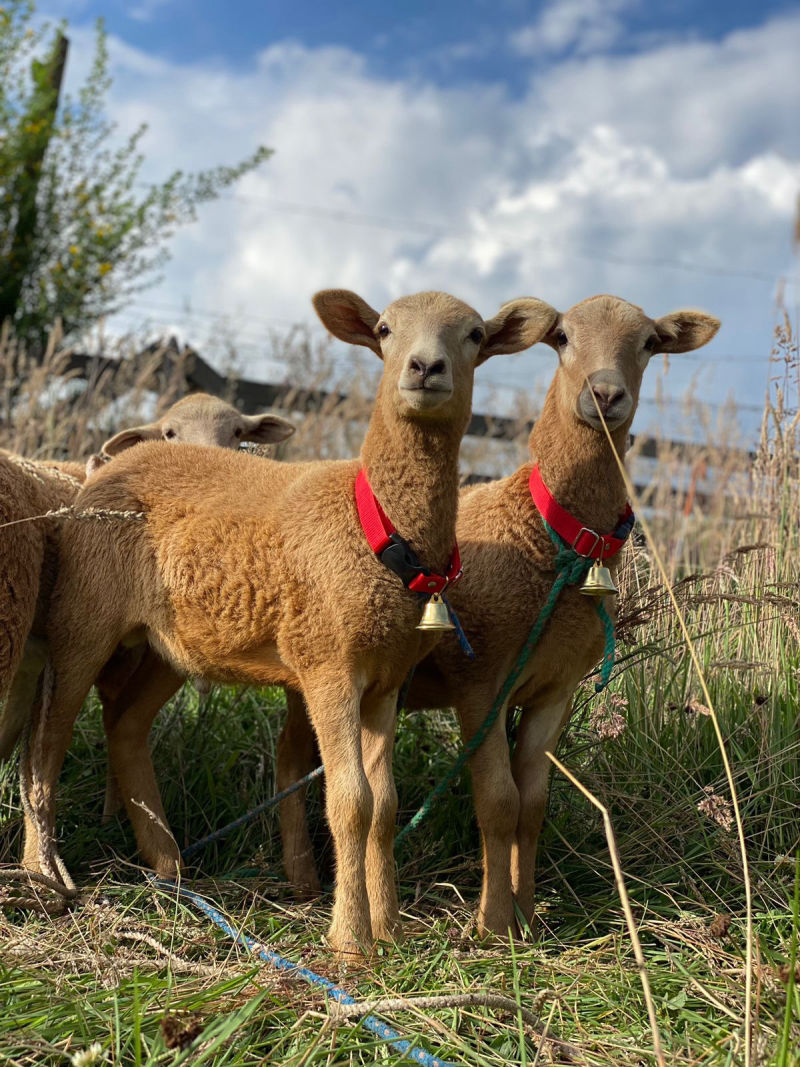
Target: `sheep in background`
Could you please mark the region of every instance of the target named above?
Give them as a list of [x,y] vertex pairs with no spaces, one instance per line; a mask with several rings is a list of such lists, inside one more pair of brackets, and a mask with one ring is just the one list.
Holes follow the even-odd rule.
[[185,443],[236,449],[244,442],[267,444],[284,440],[294,432],[294,426],[284,418],[270,414],[245,415],[240,412],[232,405],[210,394],[192,393],[178,400],[157,421],[121,431],[104,443],[100,455],[110,458],[138,443],[162,439],[174,443]]
[[[245,415],[221,399],[203,393],[186,396],[170,407],[159,420],[119,432],[104,444],[100,454],[83,463],[29,460],[0,450],[0,702],[7,697],[5,708],[0,708],[0,760],[8,758],[26,721],[46,655],[44,639],[48,599],[56,576],[62,521],[54,518],[18,522],[73,503],[85,478],[118,454],[145,440],[163,439],[173,443],[191,442],[236,449],[244,441],[263,443],[282,441],[295,432],[292,423],[273,414]],[[98,679],[106,720],[111,722],[122,711],[115,705],[142,657],[139,653],[123,653]],[[162,690],[167,687],[166,672],[177,689],[181,680],[151,653],[140,674],[143,681],[151,671],[159,672]]]
[[[474,367],[494,354],[526,349],[549,330],[554,312],[534,300],[512,301],[486,324],[472,308],[443,293],[424,293],[394,301],[381,316],[353,293],[336,289],[317,294],[313,303],[325,326],[341,340],[371,348],[384,362],[384,372],[359,460],[280,464],[263,458],[205,448],[142,444],[97,473],[78,498],[78,505],[144,512],[145,521],[111,525],[72,523],[64,529],[62,561],[49,621],[54,689],[36,713],[24,771],[32,785],[23,864],[58,879],[54,849],[55,786],[77,713],[99,668],[125,636],[140,631],[180,672],[234,683],[292,685],[303,693],[327,767],[327,814],[336,849],[337,879],[329,943],[340,952],[360,951],[374,939],[398,936],[400,925],[392,850],[396,802],[391,763],[398,689],[414,663],[430,649],[435,639],[419,631],[420,600],[370,549],[355,506],[354,487],[365,471],[376,499],[433,574],[446,575],[453,554],[460,440],[469,422]],[[109,733],[110,754],[143,857],[160,875],[173,877],[180,866],[179,848],[168,829],[146,744],[154,709],[134,704]]]

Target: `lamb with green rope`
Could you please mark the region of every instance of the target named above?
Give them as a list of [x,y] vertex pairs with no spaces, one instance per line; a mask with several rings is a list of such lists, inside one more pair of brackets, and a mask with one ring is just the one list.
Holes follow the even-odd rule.
[[[630,303],[614,297],[598,295],[559,315],[545,340],[558,354],[558,367],[529,441],[531,459],[508,478],[461,491],[457,529],[465,576],[448,594],[476,655],[469,661],[452,633],[416,669],[406,704],[410,709],[456,707],[472,775],[475,808],[483,842],[483,883],[478,915],[478,931],[505,934],[515,927],[515,902],[527,921],[534,915],[534,861],[545,808],[549,767],[545,752],[554,749],[571,710],[573,695],[582,678],[602,659],[606,679],[610,669],[609,638],[613,639],[613,596],[598,611],[596,602],[579,591],[596,546],[602,546],[602,562],[615,574],[628,517],[625,484],[614,454],[624,456],[644,371],[653,353],[693,351],[711,340],[720,325],[714,317],[697,311],[679,311],[655,320]],[[556,534],[549,515],[546,523],[531,493],[540,482],[558,509],[574,519],[577,536]],[[304,751],[296,741],[307,728],[295,709],[285,727],[296,743],[281,746],[283,755]],[[505,723],[508,707],[520,707],[521,715],[512,758],[506,738]],[[298,826],[299,793],[283,801],[282,825]],[[282,780],[299,780],[313,765],[296,758]],[[290,868],[294,876],[314,859],[298,855]],[[292,840],[283,849],[291,857]]]

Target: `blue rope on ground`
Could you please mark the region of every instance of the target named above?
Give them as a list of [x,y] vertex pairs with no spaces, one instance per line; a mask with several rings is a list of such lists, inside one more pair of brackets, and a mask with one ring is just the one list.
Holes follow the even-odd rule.
[[239,827],[245,825],[258,815],[281,801],[316,778],[322,775],[324,768],[320,766],[293,784],[236,819],[183,849],[181,853],[182,858],[186,859],[200,851],[213,842],[221,839]]
[[[154,878],[154,883],[160,888],[177,893],[188,900],[201,911],[230,938],[279,970],[284,971],[321,987],[335,1000],[341,1004],[350,1005],[357,1003],[352,996],[329,980],[307,968],[297,965],[268,949],[255,939],[236,929],[217,908],[203,897],[180,884]],[[373,1015],[362,1017],[362,1024],[406,1057],[426,1067],[455,1067],[455,1065],[416,1047],[390,1026]]]
[[[542,521],[556,549],[555,567],[556,576],[547,599],[541,609],[513,666],[484,721],[464,748],[447,775],[439,781],[409,823],[398,832],[395,838],[395,847],[426,818],[434,804],[444,793],[453,780],[460,774],[469,758],[481,747],[510,696],[554,609],[558,598],[565,586],[576,584],[584,579],[593,563],[592,559],[580,555],[563,541],[547,522]],[[606,638],[601,676],[598,691],[607,684],[614,661],[614,625],[605,607],[598,600],[596,608],[603,624]]]

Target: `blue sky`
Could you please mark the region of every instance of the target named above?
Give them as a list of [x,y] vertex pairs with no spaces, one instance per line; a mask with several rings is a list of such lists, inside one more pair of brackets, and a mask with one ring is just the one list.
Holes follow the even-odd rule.
[[[658,396],[681,397],[688,388],[719,406],[729,397],[758,407],[766,387],[778,291],[796,316],[798,273],[790,236],[800,179],[800,5],[784,3],[593,0],[366,3],[213,3],[209,0],[137,0],[108,3],[54,0],[39,11],[69,18],[72,47],[67,83],[77,85],[92,53],[91,22],[102,14],[111,36],[113,87],[108,104],[123,133],[146,121],[147,177],[239,159],[260,142],[275,148],[275,156],[179,236],[162,281],[128,308],[117,326],[180,327],[202,350],[217,355],[233,344],[249,374],[274,377],[276,339],[292,322],[311,321],[309,295],[326,284],[355,288],[376,307],[403,293],[429,287],[450,289],[490,316],[501,301],[528,293],[565,308],[594,292],[611,291],[642,305],[653,317],[682,306],[701,306],[721,316],[724,329],[706,350],[648,371],[639,426],[658,421]],[[520,358],[489,364],[482,374],[499,388],[496,404],[508,403],[511,389],[538,395],[553,370],[552,357],[541,347]],[[682,420],[674,404],[666,417],[671,430]],[[744,417],[749,431],[757,425],[754,411]]]
[[[515,34],[529,26],[550,5],[519,0],[404,0],[400,3],[377,0],[344,3],[274,0],[236,0],[223,4],[215,0],[116,0],[112,3],[65,0],[62,10],[70,17],[91,18],[103,16],[110,31],[136,46],[177,62],[211,59],[248,64],[258,49],[289,38],[313,47],[333,44],[365,53],[374,72],[393,76],[425,72],[443,83],[464,80],[486,80],[515,86],[530,73],[530,62],[516,55],[508,43]],[[655,37],[695,35],[716,40],[734,28],[754,27],[771,14],[785,12],[795,6],[785,0],[702,2],[687,0],[642,2],[624,6],[625,34],[611,43],[612,51],[631,51]],[[621,5],[605,0],[595,6],[612,18]],[[436,59],[442,48],[447,52],[447,61]]]

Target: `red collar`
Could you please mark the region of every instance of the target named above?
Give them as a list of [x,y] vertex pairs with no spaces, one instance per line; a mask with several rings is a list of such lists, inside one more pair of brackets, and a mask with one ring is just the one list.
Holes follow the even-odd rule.
[[433,574],[423,567],[411,546],[398,534],[371,489],[366,472],[362,467],[358,473],[355,484],[355,499],[360,522],[370,547],[386,566],[400,576],[407,588],[415,592],[425,594],[441,594],[447,586],[457,581],[462,573],[458,547],[455,543],[446,575]]
[[584,526],[555,500],[543,482],[538,466],[534,465],[529,480],[530,492],[534,502],[542,517],[552,528],[578,555],[597,560],[608,559],[620,551],[629,535],[635,521],[633,511],[629,503],[618,521],[617,527],[611,534],[600,534]]

